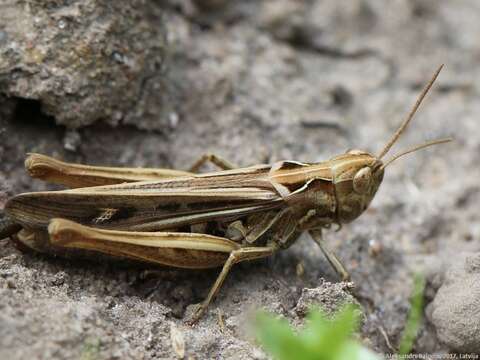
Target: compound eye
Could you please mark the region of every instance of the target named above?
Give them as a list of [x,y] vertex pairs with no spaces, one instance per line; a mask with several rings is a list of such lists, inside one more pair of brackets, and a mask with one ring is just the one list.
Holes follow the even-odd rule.
[[370,168],[371,167],[365,167],[361,169],[355,174],[355,175],[353,179],[353,188],[355,192],[359,194],[363,194],[367,193],[370,189],[371,184],[372,180],[372,172]]

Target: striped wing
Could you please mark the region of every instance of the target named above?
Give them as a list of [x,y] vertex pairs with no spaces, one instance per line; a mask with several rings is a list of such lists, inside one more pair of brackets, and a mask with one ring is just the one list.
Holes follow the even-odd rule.
[[6,206],[6,213],[26,228],[46,228],[51,218],[59,217],[67,219],[92,226],[114,229],[126,229],[134,231],[150,231],[166,229],[214,220],[239,218],[253,213],[280,208],[285,205],[281,197],[268,179],[269,165],[231,170],[193,176],[188,176],[156,181],[135,182],[116,185],[81,188],[70,190],[30,193],[21,194],[11,199]]

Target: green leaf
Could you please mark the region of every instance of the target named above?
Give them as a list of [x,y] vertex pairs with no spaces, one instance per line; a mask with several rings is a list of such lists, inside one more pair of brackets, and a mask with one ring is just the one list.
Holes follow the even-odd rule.
[[274,359],[283,360],[297,359],[302,360],[379,360],[379,357],[355,341],[351,339],[352,333],[356,330],[359,320],[359,311],[357,307],[352,305],[346,305],[331,318],[329,319],[321,309],[311,309],[307,317],[307,322],[304,330],[297,335],[292,329],[286,320],[276,318],[264,312],[258,314],[256,321],[257,338],[263,345],[264,349],[272,355]]
[[425,279],[422,274],[416,273],[414,279],[414,288],[410,303],[410,311],[408,315],[407,322],[400,342],[399,351],[399,355],[405,355],[410,353],[413,347],[422,320],[423,306],[423,301],[425,286]]
[[323,354],[330,357],[338,351],[350,337],[357,327],[358,321],[358,315],[356,312],[357,308],[353,304],[348,304],[340,309],[331,319],[327,319],[324,313],[319,309],[312,309],[307,317],[307,326],[301,335],[305,343],[318,354]]
[[287,360],[297,358],[303,360],[303,357],[297,357],[297,355],[305,352],[303,345],[298,337],[294,333],[287,321],[284,319],[278,319],[264,312],[260,312],[257,316],[256,321],[256,333],[258,340],[262,343],[266,350],[274,356],[274,358],[281,360]]
[[333,360],[381,360],[381,357],[365,347],[354,341],[350,341],[344,344],[340,351]]

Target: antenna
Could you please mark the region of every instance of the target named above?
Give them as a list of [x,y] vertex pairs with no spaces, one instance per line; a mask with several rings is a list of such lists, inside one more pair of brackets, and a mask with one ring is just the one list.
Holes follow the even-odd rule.
[[453,140],[452,138],[445,138],[443,139],[439,139],[427,142],[413,147],[403,151],[396,155],[395,155],[381,166],[381,169],[384,169],[393,162],[399,158],[405,155],[419,150],[427,147],[435,145],[449,142]]
[[429,82],[424,88],[418,98],[415,104],[405,119],[389,141],[385,146],[381,152],[378,157],[380,159],[386,154],[395,143],[404,131],[412,119],[414,115],[420,106],[423,100],[437,78],[442,69],[444,65],[442,64],[438,68]]

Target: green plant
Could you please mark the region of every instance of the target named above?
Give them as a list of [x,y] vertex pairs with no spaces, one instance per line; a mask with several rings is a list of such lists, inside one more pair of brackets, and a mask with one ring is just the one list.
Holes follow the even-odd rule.
[[90,338],[92,339],[87,339],[84,344],[82,351],[80,355],[80,360],[98,360],[99,358],[101,344],[101,340],[98,338]]
[[295,359],[300,360],[379,360],[379,357],[356,341],[352,339],[352,335],[359,325],[359,311],[354,305],[346,305],[332,317],[328,318],[321,309],[311,309],[307,317],[307,321],[304,329],[296,334],[292,328],[285,319],[279,319],[270,314],[262,312],[257,315],[256,324],[256,336],[265,349],[274,359],[283,360]]
[[415,340],[422,320],[423,304],[423,300],[425,285],[425,279],[423,275],[416,273],[414,279],[414,288],[410,302],[410,309],[405,328],[403,332],[399,347],[398,353],[401,355],[405,355],[411,352]]

